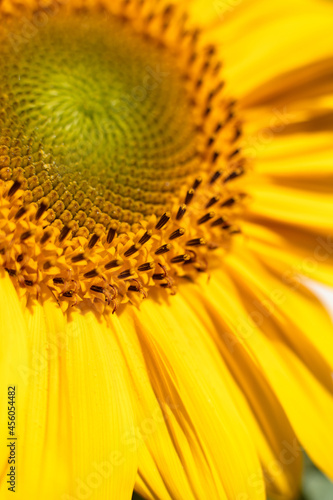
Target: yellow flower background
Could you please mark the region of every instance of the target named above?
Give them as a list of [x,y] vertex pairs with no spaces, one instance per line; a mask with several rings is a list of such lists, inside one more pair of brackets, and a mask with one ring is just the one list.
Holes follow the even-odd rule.
[[[162,500],[296,500],[300,497],[304,450],[317,469],[307,464],[308,476],[320,478],[316,489],[305,482],[307,499],[322,500],[330,494],[324,475],[333,478],[333,330],[330,316],[307,284],[307,279],[333,286],[333,152],[333,4],[325,0],[180,0],[98,0],[0,1],[0,321],[0,390],[1,499],[35,500],[130,500],[134,490],[144,498]],[[12,385],[16,388],[15,494],[8,490],[10,478],[7,392]]]

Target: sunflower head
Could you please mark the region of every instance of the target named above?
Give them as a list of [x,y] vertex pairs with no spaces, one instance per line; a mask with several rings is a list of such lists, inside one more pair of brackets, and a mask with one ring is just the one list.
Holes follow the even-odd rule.
[[[305,276],[332,285],[332,139],[328,124],[332,114],[332,6],[324,0],[244,0],[240,1],[168,0],[0,0],[0,241],[1,393],[11,396],[0,400],[0,419],[5,439],[16,439],[17,499],[79,500],[130,499],[134,488],[145,498],[231,500],[296,500],[301,482],[302,446],[324,472],[332,477],[332,322],[318,301],[300,281]],[[9,448],[3,445],[0,497],[7,497],[8,479],[13,474]]]
[[83,301],[93,303],[101,312],[109,305],[115,310],[120,302],[137,302],[146,297],[151,287],[163,287],[174,293],[179,276],[192,276],[207,269],[211,251],[219,247],[228,249],[232,235],[240,233],[237,216],[246,195],[233,188],[232,181],[244,174],[246,165],[238,144],[241,133],[241,123],[237,115],[235,101],[226,95],[221,74],[222,63],[217,56],[215,46],[201,43],[200,32],[189,26],[180,8],[170,4],[162,9],[133,2],[120,9],[117,1],[114,6],[102,7],[96,4],[87,11],[83,5],[67,7],[56,4],[41,8],[24,7],[24,18],[31,31],[27,33],[17,31],[17,16],[22,14],[22,6],[1,13],[5,28],[1,33],[0,122],[1,209],[6,218],[1,228],[0,251],[1,264],[13,279],[21,295],[39,297],[44,285],[50,288],[64,309]]

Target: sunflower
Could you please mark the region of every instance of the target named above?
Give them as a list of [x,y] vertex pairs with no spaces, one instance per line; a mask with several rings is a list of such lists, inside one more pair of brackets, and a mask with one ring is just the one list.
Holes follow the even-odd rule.
[[307,289],[304,276],[332,286],[332,221],[333,15],[332,5],[320,0],[239,1],[89,0],[3,0],[0,5],[0,173],[1,435],[1,498],[52,500],[130,499],[134,489],[147,499],[218,500],[294,499],[298,496],[302,465],[302,446],[320,469],[332,477],[333,356],[331,320],[318,299]]

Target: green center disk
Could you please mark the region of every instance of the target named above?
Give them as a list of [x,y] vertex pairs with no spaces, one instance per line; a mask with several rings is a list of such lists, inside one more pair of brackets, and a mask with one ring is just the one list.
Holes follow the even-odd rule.
[[67,222],[72,218],[92,230],[86,218],[107,225],[113,220],[133,223],[153,213],[159,215],[169,206],[188,176],[196,170],[199,161],[197,152],[189,99],[184,88],[184,82],[175,58],[155,42],[135,33],[127,23],[108,16],[77,16],[52,18],[49,23],[20,45],[20,49],[17,53],[5,37],[2,41],[0,60],[0,134],[1,178],[24,176],[26,180],[27,202],[48,198],[50,207],[55,209],[53,217]]

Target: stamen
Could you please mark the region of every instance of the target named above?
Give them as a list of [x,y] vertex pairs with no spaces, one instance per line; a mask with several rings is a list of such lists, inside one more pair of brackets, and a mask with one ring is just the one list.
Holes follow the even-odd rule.
[[182,219],[186,212],[186,205],[182,205],[179,209],[176,217],[177,221],[180,221]]
[[152,236],[152,231],[146,231],[146,232],[141,238],[139,241],[139,244],[142,245],[143,245],[149,241]]
[[217,162],[217,161],[220,156],[220,152],[215,151],[212,158],[212,162],[213,164]]
[[62,278],[53,278],[53,283],[56,284],[64,284],[64,279]]
[[215,130],[216,135],[222,128],[223,126],[224,125],[220,122],[219,122],[216,127]]
[[157,250],[155,252],[156,255],[161,255],[170,251],[171,247],[171,245],[170,244],[166,244],[162,246]]
[[81,253],[77,255],[73,257],[72,257],[71,261],[74,263],[77,263],[83,261],[81,260],[85,260],[85,254],[83,253]]
[[17,273],[16,270],[6,268],[4,269],[8,272],[9,276],[14,277],[16,277]]
[[20,237],[21,241],[24,241],[31,237],[34,234],[30,231],[25,231],[27,232],[22,233]]
[[220,199],[220,196],[215,196],[213,197],[212,197],[206,205],[206,209],[210,208],[212,206],[217,203]]
[[105,269],[108,270],[118,267],[120,267],[123,263],[123,261],[119,259],[115,259],[111,261],[104,266]]
[[84,278],[91,279],[89,278],[94,278],[98,276],[99,276],[99,274],[97,270],[98,269],[94,269],[84,274]]
[[41,245],[43,245],[51,238],[52,234],[52,232],[50,231],[45,231],[40,241]]
[[192,189],[195,190],[199,187],[202,182],[202,178],[200,177],[198,178],[194,181]]
[[36,220],[39,220],[47,209],[48,207],[46,203],[42,202],[39,207],[36,213],[36,217],[35,215]]
[[108,232],[107,239],[107,243],[110,244],[111,244],[116,234],[116,229],[113,227],[111,227]]
[[180,228],[175,231],[169,236],[169,240],[173,240],[178,238],[184,235],[185,234],[185,230],[184,228]]
[[197,222],[198,225],[204,224],[210,220],[215,217],[215,212],[210,212],[205,215],[200,219]]
[[221,225],[225,223],[226,219],[222,217],[219,217],[219,218],[211,223],[211,227],[216,227]]
[[139,251],[141,247],[141,244],[135,244],[131,246],[124,254],[127,258],[133,255]]
[[24,216],[26,214],[27,210],[25,207],[21,207],[17,212],[15,216],[16,221],[17,220]]
[[167,212],[168,213],[163,214],[158,223],[156,224],[155,229],[158,230],[162,229],[167,223],[170,219],[171,215]]
[[223,172],[220,170],[219,170],[215,172],[210,181],[210,183],[211,185],[215,183],[221,176]]
[[93,234],[88,244],[88,248],[91,249],[94,247],[99,239],[99,236],[97,234]]
[[150,262],[139,266],[138,269],[139,272],[147,272],[155,268],[155,263],[154,262]]
[[237,128],[235,132],[235,133],[234,137],[232,141],[233,143],[235,142],[241,137],[242,133],[242,132],[241,128]]
[[230,159],[228,160],[230,160],[240,153],[241,150],[242,149],[238,148],[236,149],[230,154],[228,158]]
[[59,238],[59,242],[60,242],[64,241],[69,234],[71,230],[70,227],[66,226],[61,230],[61,232]]
[[104,293],[104,291],[103,287],[93,285],[93,286],[90,287],[91,290],[98,293]]
[[225,178],[223,182],[226,183],[238,177],[242,176],[245,172],[243,168],[241,166],[240,168],[234,171]]
[[171,262],[176,264],[177,263],[182,263],[190,260],[190,256],[187,254],[182,254],[184,255],[180,255],[171,259]]
[[221,207],[230,207],[234,205],[236,201],[234,197],[232,197],[228,199],[221,204]]
[[189,205],[191,202],[195,193],[194,189],[190,189],[187,193],[185,199],[185,205]]
[[129,278],[135,274],[133,270],[131,269],[129,269],[122,272],[122,273],[118,275],[118,279],[123,280]]
[[20,189],[22,184],[18,181],[16,180],[13,184],[9,190],[8,195],[10,197],[11,197]]
[[186,246],[202,246],[206,244],[206,243],[205,239],[201,238],[196,238],[191,240],[186,243]]
[[165,273],[156,273],[158,274],[153,274],[152,278],[153,278],[154,281],[160,281],[164,280],[166,276]]

